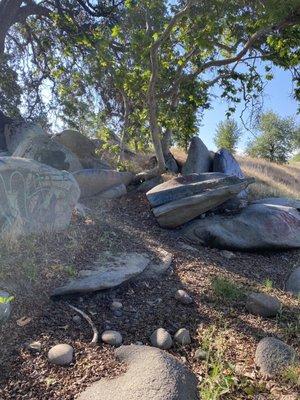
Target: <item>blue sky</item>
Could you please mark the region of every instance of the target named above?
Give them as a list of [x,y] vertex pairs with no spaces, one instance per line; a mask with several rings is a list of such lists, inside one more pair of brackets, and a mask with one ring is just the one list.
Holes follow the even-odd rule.
[[[271,110],[283,117],[288,116],[295,116],[299,124],[300,122],[300,116],[296,114],[298,105],[296,100],[292,98],[293,86],[290,73],[281,69],[273,67],[274,80],[268,82],[268,83],[264,93],[264,111],[268,111]],[[213,137],[218,123],[226,118],[225,114],[227,109],[227,105],[226,102],[222,102],[220,98],[217,98],[212,102],[213,108],[209,110],[206,110],[199,131],[199,137],[202,139],[209,149],[215,150],[216,148],[213,142]],[[238,147],[240,151],[242,151],[250,138],[253,137],[247,130],[243,129],[243,137]],[[245,105],[241,104],[233,117],[239,124],[242,129],[242,125],[240,118],[241,112],[244,106]],[[213,93],[218,93],[217,87]]]

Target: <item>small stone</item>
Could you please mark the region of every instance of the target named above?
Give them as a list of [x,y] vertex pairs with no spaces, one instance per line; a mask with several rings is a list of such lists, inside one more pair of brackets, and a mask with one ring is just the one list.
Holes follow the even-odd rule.
[[144,343],[140,341],[136,341],[135,344],[139,346],[142,346],[143,344]]
[[191,304],[193,301],[192,297],[185,291],[180,289],[176,291],[175,298],[175,299],[182,303],[183,304]]
[[72,319],[74,323],[79,324],[81,323],[81,317],[76,315],[76,317],[75,315]]
[[206,360],[207,356],[207,352],[200,348],[198,349],[197,349],[195,353],[194,358],[198,360]]
[[110,309],[114,311],[117,310],[121,310],[123,307],[122,303],[118,301],[113,301],[111,304],[110,308],[112,308]]
[[117,309],[116,311],[115,309],[113,313],[115,317],[122,317],[123,315],[123,313],[121,309]]
[[48,359],[50,363],[63,366],[64,365],[68,365],[72,363],[74,351],[73,347],[67,344],[58,344],[50,349],[48,353]]
[[167,331],[163,328],[159,328],[153,332],[150,338],[151,344],[155,347],[157,347],[164,350],[167,350],[171,348],[173,344],[172,338],[168,331]]
[[281,305],[280,301],[276,298],[270,295],[262,293],[250,293],[247,298],[246,303],[246,308],[250,313],[264,317],[274,317],[279,313],[281,309]]
[[229,260],[236,258],[236,255],[232,252],[227,250],[223,250],[222,252],[221,250],[221,255],[225,258]]
[[36,341],[33,342],[32,342],[28,345],[28,349],[34,352],[40,352],[42,347],[42,344],[40,342]]
[[261,373],[267,375],[272,376],[281,373],[282,371],[290,366],[298,364],[298,358],[296,353],[294,349],[280,340],[273,337],[266,337],[258,343],[255,355],[255,363],[260,369]]
[[300,296],[300,267],[298,267],[291,273],[286,283],[286,290],[296,296]]
[[189,331],[185,328],[182,328],[178,330],[174,336],[175,341],[180,344],[183,345],[187,345],[191,343],[191,339]]
[[117,331],[111,330],[107,330],[105,331],[104,331],[101,338],[104,343],[112,345],[117,347],[121,345],[123,340],[122,335]]

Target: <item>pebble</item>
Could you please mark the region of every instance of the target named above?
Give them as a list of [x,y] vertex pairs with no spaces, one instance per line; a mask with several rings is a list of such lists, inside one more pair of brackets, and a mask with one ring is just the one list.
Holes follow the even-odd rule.
[[39,352],[41,351],[42,346],[41,342],[35,341],[28,344],[28,349],[32,351]]
[[114,310],[113,315],[116,317],[122,317],[123,315],[123,313],[121,309],[116,309],[118,310]]
[[173,344],[172,338],[168,331],[167,331],[163,328],[159,328],[153,332],[150,338],[150,339],[152,346],[157,347],[164,350],[167,350],[171,348]]
[[75,316],[72,318],[74,323],[79,324],[81,323],[81,317],[76,315],[77,316]]
[[102,333],[102,337],[101,338],[103,342],[109,344],[113,346],[117,346],[117,347],[121,345],[123,341],[122,335],[117,331],[111,330],[107,330]]
[[175,295],[175,299],[182,303],[187,305],[192,303],[193,301],[192,297],[184,290],[180,289],[176,291]]
[[226,250],[222,250],[221,253],[221,255],[225,258],[229,260],[236,258],[236,256],[233,252]]
[[207,357],[207,352],[200,348],[198,348],[195,353],[194,358],[198,360],[205,360]]
[[50,363],[57,365],[70,365],[73,360],[74,351],[73,347],[67,344],[58,344],[50,349],[48,353],[48,359]]
[[178,330],[174,336],[174,340],[178,343],[182,345],[187,345],[191,343],[191,339],[189,331],[185,328],[182,328]]
[[247,298],[246,303],[246,308],[250,313],[264,317],[275,317],[280,311],[282,306],[280,302],[277,298],[267,294],[261,293],[250,293]]
[[121,302],[117,301],[113,301],[110,306],[110,307],[112,311],[121,310],[123,308],[123,304]]

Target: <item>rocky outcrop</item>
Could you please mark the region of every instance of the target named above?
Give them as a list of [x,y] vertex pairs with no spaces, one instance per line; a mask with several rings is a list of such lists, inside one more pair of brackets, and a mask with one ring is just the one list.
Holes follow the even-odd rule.
[[95,142],[91,140],[87,137],[79,132],[79,131],[68,129],[59,133],[54,136],[55,141],[71,150],[75,154],[76,154],[78,158],[84,158],[88,156],[94,156],[96,148]]
[[67,148],[62,145],[57,143],[54,139],[47,135],[37,135],[39,136],[28,137],[21,142],[16,149],[13,154],[14,157],[20,157],[34,160],[60,170],[65,170],[71,172],[77,171],[82,169],[81,163],[79,161],[78,157]]
[[6,125],[4,133],[5,133],[5,138],[8,151],[13,154],[21,142],[22,142],[30,138],[41,137],[48,137],[43,129],[39,124],[33,123],[21,122],[17,121],[10,124]]
[[148,265],[150,261],[147,255],[135,253],[128,253],[112,254],[109,252],[105,252],[100,254],[95,262],[85,270],[80,272],[80,276],[72,280],[64,286],[57,288],[53,291],[52,296],[56,296],[77,293],[85,293],[112,288],[118,286],[124,282],[142,273]]
[[81,190],[81,197],[84,198],[93,196],[101,193],[106,191],[111,188],[123,184],[126,186],[131,182],[133,178],[133,174],[128,172],[120,172],[112,170],[90,169],[87,169],[78,171],[73,174],[75,178],[78,183]]
[[199,174],[211,171],[211,156],[209,151],[205,145],[199,137],[195,136],[191,140],[188,152],[188,156],[185,164],[182,168],[182,175],[189,175],[193,173]]
[[221,216],[217,215],[208,217],[202,220],[198,220],[190,224],[183,232],[183,236],[193,243],[224,249],[251,250],[300,248],[300,212],[295,208],[269,204],[251,204],[245,208],[238,214],[227,216]]
[[175,178],[169,181],[155,187],[146,194],[149,201],[154,208],[152,210],[158,222],[162,227],[173,228],[181,225],[208,211],[213,209],[235,196],[242,190],[246,188],[251,181],[245,179],[243,180],[233,176],[229,176],[222,174],[193,174],[188,176]]
[[80,191],[78,185],[72,175],[65,171],[59,171],[49,166],[30,160],[20,158],[8,157],[2,157],[0,160],[0,237],[6,237],[15,238],[20,235],[35,233],[56,231],[66,228],[69,224],[71,217],[72,211],[80,196]]
[[78,398],[78,400],[146,400],[198,400],[199,398],[196,377],[181,363],[176,358],[164,351],[159,349],[147,346],[141,346],[133,345],[129,346],[123,346],[116,350],[117,359],[129,365],[126,373],[112,380],[103,379],[93,384],[84,391]]

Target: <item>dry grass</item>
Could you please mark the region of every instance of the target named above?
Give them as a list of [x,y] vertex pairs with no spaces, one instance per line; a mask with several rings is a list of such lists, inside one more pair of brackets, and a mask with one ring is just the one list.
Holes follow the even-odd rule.
[[268,197],[280,197],[280,196],[296,198],[300,198],[300,166],[295,164],[291,165],[281,165],[263,160],[242,156],[244,157],[238,157],[238,160],[244,173],[248,176],[252,176],[256,179],[256,183],[250,186],[250,194],[253,199]]

